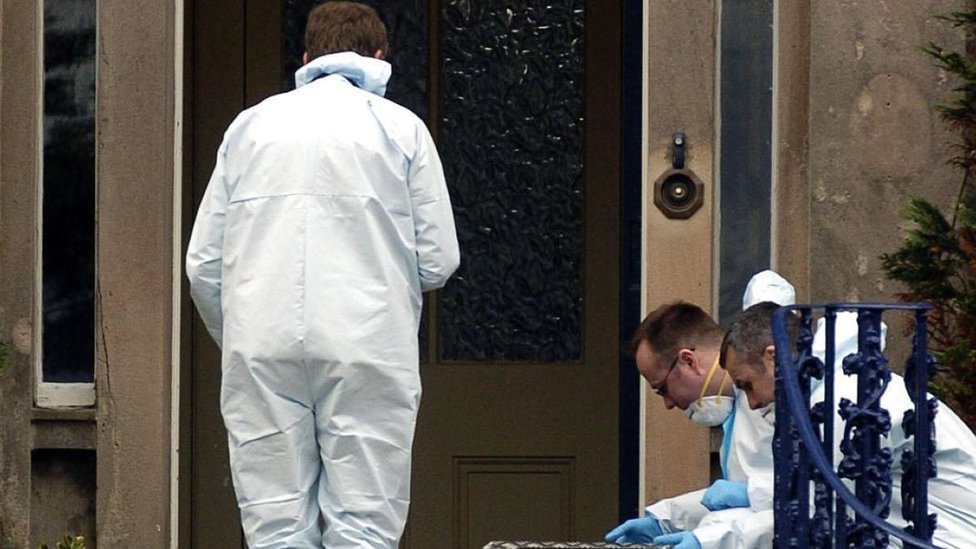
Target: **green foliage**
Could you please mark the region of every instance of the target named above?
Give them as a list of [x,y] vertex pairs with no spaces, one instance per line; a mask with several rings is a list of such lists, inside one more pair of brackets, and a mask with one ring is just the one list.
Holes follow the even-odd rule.
[[[882,266],[888,278],[902,283],[908,290],[897,296],[904,301],[926,301],[934,305],[928,319],[929,345],[941,368],[929,387],[962,417],[970,427],[976,429],[976,407],[971,405],[976,395],[976,190],[973,186],[973,177],[976,173],[976,61],[966,53],[960,53],[932,43],[922,49],[939,67],[960,81],[953,89],[956,100],[936,107],[945,125],[959,136],[954,155],[948,162],[961,170],[961,182],[951,220],[929,201],[916,197],[910,200],[904,215],[913,225],[896,252],[882,255]],[[963,29],[970,38],[976,35],[976,11],[954,13],[940,18],[955,27]]]
[[[56,544],[56,549],[85,549],[85,538],[82,536],[74,536],[66,535]],[[48,545],[42,544],[39,549],[49,549]]]
[[883,267],[888,277],[903,283],[907,290],[898,297],[906,301],[927,301],[934,306],[928,317],[930,346],[940,365],[940,370],[929,388],[944,400],[972,427],[976,428],[976,409],[970,405],[976,395],[976,192],[965,191],[957,207],[957,223],[955,228],[936,207],[920,198],[912,199],[904,215],[916,225],[907,234],[901,246],[896,252],[882,256]]

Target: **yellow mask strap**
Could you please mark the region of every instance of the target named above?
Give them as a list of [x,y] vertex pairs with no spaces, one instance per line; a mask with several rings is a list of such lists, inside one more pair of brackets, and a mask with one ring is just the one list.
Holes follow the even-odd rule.
[[724,396],[723,394],[724,388],[729,380],[730,380],[730,376],[728,372],[729,371],[724,371],[724,376],[722,381],[720,385],[718,397],[719,395],[719,401]]
[[[719,355],[717,355],[704,381],[698,397],[699,403],[704,397],[705,392],[716,372],[719,368]],[[729,378],[727,370],[724,374],[717,397],[720,403],[723,397],[722,392]]]

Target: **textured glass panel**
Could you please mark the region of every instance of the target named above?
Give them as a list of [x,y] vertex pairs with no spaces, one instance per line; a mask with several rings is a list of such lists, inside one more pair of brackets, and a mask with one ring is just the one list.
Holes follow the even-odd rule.
[[[410,109],[421,118],[426,120],[428,111],[427,88],[427,62],[428,58],[427,15],[426,3],[419,0],[374,0],[360,2],[376,9],[387,28],[389,47],[386,58],[393,66],[392,74],[387,90],[386,97]],[[308,13],[312,7],[320,2],[313,0],[286,0],[284,18],[285,40],[284,56],[283,89],[294,89],[294,73],[301,65],[301,58],[304,51],[304,30]]]
[[42,247],[43,381],[48,382],[93,382],[94,376],[95,144],[95,0],[44,0],[43,186]]
[[772,0],[725,0],[722,5],[721,38],[721,220],[719,309],[721,321],[726,322],[741,308],[741,296],[752,275],[770,266],[770,229],[772,98]]
[[583,62],[584,13],[582,0],[521,1],[514,10],[511,2],[498,0],[455,0],[442,3],[442,114],[439,143],[455,210],[463,262],[457,274],[440,294],[438,329],[441,359],[461,361],[569,361],[581,358],[582,310]]
[[[375,8],[387,27],[390,50],[386,55],[392,66],[392,74],[386,93],[387,98],[409,109],[426,121],[428,116],[428,54],[427,11],[426,2],[419,0],[385,0],[362,2]],[[304,51],[304,31],[308,13],[313,6],[319,3],[314,0],[286,0],[283,25],[285,37],[283,90],[294,89],[294,73],[301,65],[301,58]],[[428,361],[428,316],[425,309],[419,333],[420,355],[421,362]]]

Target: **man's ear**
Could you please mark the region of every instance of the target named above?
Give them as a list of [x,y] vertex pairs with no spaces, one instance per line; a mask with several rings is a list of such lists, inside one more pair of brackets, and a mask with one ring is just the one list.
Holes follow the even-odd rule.
[[704,375],[704,367],[699,359],[698,355],[692,349],[683,349],[680,356],[680,360],[687,363],[695,372]]
[[764,367],[771,370],[771,371],[775,371],[775,359],[776,353],[774,345],[769,345],[763,349],[762,355],[762,359]]

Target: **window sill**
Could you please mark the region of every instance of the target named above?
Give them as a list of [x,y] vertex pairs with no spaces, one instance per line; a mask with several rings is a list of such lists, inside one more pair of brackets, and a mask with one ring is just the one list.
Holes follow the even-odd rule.
[[92,408],[65,408],[57,409],[33,408],[31,412],[31,450],[46,449],[75,449],[94,450],[96,445],[96,410]]

